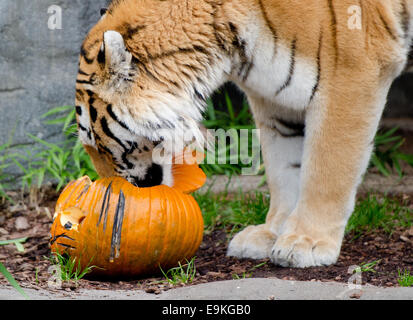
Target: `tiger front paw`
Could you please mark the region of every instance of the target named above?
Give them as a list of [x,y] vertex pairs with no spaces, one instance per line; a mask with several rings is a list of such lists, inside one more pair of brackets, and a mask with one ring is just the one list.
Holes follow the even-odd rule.
[[317,266],[327,266],[333,264],[337,261],[340,251],[341,243],[327,238],[323,239],[317,239],[304,234],[288,233],[280,236],[275,243],[271,251],[270,257],[272,262],[277,265],[284,267],[303,268]]
[[269,231],[266,225],[260,225],[256,226],[250,226],[240,232],[233,238],[228,247],[227,256],[231,256],[239,258],[264,259],[269,257],[272,248],[276,239],[276,237],[273,233]]

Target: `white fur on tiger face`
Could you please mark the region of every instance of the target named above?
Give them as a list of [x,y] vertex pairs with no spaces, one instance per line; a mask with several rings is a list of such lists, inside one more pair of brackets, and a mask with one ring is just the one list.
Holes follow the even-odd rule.
[[[346,223],[354,208],[357,188],[368,165],[375,135],[390,86],[395,78],[406,68],[413,35],[413,0],[366,1],[340,0],[308,0],[304,6],[299,1],[267,0],[186,0],[154,1],[117,0],[113,2],[105,16],[90,32],[82,47],[76,97],[80,137],[101,175],[121,175],[138,185],[173,184],[170,164],[158,163],[152,157],[153,148],[162,142],[164,146],[172,143],[171,136],[180,137],[189,132],[191,137],[203,145],[203,137],[199,128],[207,97],[226,81],[233,81],[246,93],[260,132],[268,183],[271,194],[271,205],[264,225],[249,227],[235,236],[228,247],[228,255],[243,258],[269,258],[280,266],[305,267],[334,264],[338,257]],[[360,28],[348,28],[349,7],[360,5]]]

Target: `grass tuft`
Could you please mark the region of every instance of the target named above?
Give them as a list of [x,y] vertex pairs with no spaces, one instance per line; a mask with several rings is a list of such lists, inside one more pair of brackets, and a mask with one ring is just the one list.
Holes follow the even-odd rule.
[[60,127],[66,139],[60,143],[50,143],[30,134],[27,135],[39,146],[33,149],[24,149],[25,153],[17,153],[10,155],[12,161],[20,170],[22,174],[22,190],[30,190],[34,187],[40,188],[46,178],[50,178],[57,183],[57,190],[59,190],[70,181],[75,180],[83,176],[87,175],[93,180],[98,177],[90,158],[80,141],[77,137],[77,126],[75,122],[75,109],[71,106],[56,107],[42,116],[45,120],[45,124],[50,125],[56,125]]
[[192,283],[194,279],[196,274],[196,270],[195,261],[196,257],[193,257],[190,261],[186,260],[187,264],[182,265],[179,261],[178,266],[170,269],[166,272],[160,267],[162,273],[166,280],[160,282],[166,282],[172,285],[183,284],[187,284]]
[[240,275],[236,274],[237,273],[232,274],[233,279],[235,280],[239,280],[249,278],[253,277],[252,276],[254,271],[259,268],[262,267],[267,264],[267,262],[263,262],[249,269],[248,271],[244,272]]
[[405,203],[398,200],[385,197],[380,198],[376,195],[370,195],[363,199],[359,200],[352,215],[349,220],[346,230],[346,233],[353,232],[359,234],[367,230],[368,231],[379,228],[384,230],[385,232],[390,233],[394,230],[395,227],[403,227],[407,228],[413,225],[413,209]]
[[381,261],[382,260],[378,260],[367,263],[364,263],[360,265],[359,273],[360,272],[365,273],[367,272],[374,273],[378,272],[374,269]]
[[226,193],[217,194],[213,194],[209,191],[202,193],[195,193],[194,196],[200,207],[203,214],[206,230],[210,232],[217,228],[231,228],[231,233],[240,231],[243,228],[249,225],[255,225],[265,223],[265,218],[269,208],[269,194],[265,192],[258,192],[243,193],[240,191],[239,193],[230,195]]
[[370,166],[373,166],[377,168],[381,174],[385,176],[389,176],[393,170],[398,174],[400,178],[403,177],[404,173],[401,167],[401,162],[404,162],[413,167],[413,155],[406,154],[400,151],[401,146],[405,143],[405,139],[401,136],[395,135],[398,129],[399,128],[395,127],[387,131],[379,131],[375,138],[375,150],[371,158]]
[[412,287],[413,285],[413,275],[411,275],[409,270],[404,270],[403,272],[400,270],[398,270],[398,282],[400,286],[405,287]]
[[75,258],[73,258],[66,254],[61,254],[58,252],[54,252],[48,259],[52,265],[58,266],[60,271],[59,274],[60,280],[65,281],[72,281],[76,282],[81,279],[86,275],[90,273],[97,266],[89,266],[89,265],[82,270],[80,262]]

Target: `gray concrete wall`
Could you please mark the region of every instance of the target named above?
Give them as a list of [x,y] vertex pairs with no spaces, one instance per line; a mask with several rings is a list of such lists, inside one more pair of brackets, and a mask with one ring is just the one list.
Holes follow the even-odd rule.
[[[57,106],[68,105],[74,105],[75,77],[76,78],[79,49],[82,41],[87,32],[100,17],[100,8],[105,7],[108,0],[0,0],[0,145],[6,142],[14,130],[13,145],[31,143],[26,133],[31,133],[41,138],[49,140],[56,136],[58,129],[51,126],[46,126],[42,124],[40,116],[49,110]],[[48,13],[48,8],[53,5],[62,7],[62,29],[49,30],[48,22],[53,13]]]
[[[0,145],[6,142],[14,131],[13,144],[26,144],[32,142],[26,135],[31,133],[41,138],[49,140],[58,139],[57,135],[58,129],[52,126],[46,126],[42,124],[40,116],[52,108],[63,105],[74,105],[74,97],[75,77],[77,70],[78,54],[81,42],[88,30],[100,17],[99,9],[107,4],[107,0],[0,0]],[[413,116],[413,77],[409,76],[398,81],[390,96],[390,107],[386,109],[386,115],[392,117]],[[62,9],[62,30],[49,30],[48,25],[49,15],[48,8],[52,5],[59,5]]]

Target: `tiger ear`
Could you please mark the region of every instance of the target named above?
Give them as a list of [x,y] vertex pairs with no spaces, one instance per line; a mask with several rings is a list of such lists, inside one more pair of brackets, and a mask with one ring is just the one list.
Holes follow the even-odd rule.
[[132,64],[133,55],[126,48],[124,40],[121,34],[115,31],[106,31],[104,34],[104,40],[101,49],[99,53],[98,58],[99,63],[103,64],[105,69],[106,73],[111,80],[117,82],[124,82],[122,80],[131,81],[135,74],[136,76],[136,71]]
[[130,67],[132,62],[132,54],[126,49],[125,45],[124,40],[121,34],[115,31],[106,31],[104,34],[104,41],[102,50],[104,51],[105,61],[106,66],[115,71],[121,68]]
[[106,8],[101,8],[100,11],[101,16],[103,16],[107,13],[108,9]]

